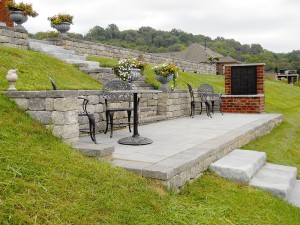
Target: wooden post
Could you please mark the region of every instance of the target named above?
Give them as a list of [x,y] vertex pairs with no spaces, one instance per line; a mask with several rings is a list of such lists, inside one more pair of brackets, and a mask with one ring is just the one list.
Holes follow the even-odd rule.
[[9,15],[9,11],[6,7],[6,2],[11,1],[13,0],[0,0],[0,24],[1,22],[5,24],[7,25],[5,26],[8,26],[13,27],[14,25],[12,21],[10,20]]

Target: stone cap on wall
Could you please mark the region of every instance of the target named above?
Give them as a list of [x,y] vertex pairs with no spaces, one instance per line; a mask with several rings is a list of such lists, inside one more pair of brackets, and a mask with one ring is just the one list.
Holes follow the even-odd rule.
[[223,95],[221,96],[225,98],[228,97],[236,97],[239,98],[237,97],[246,98],[244,97],[250,98],[254,98],[263,97],[266,95],[262,94],[257,94],[255,95]]
[[253,63],[249,64],[228,64],[224,65],[225,67],[232,66],[264,66],[267,64],[263,63]]

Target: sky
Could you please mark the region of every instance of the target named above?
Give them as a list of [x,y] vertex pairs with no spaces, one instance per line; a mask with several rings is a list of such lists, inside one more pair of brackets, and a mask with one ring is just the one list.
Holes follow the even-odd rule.
[[[278,53],[286,53],[295,50],[300,50],[300,0],[210,0],[206,1],[196,0],[126,0],[127,1],[119,0],[50,0],[24,0],[23,2],[32,4],[34,10],[38,12],[40,16],[33,18],[30,17],[23,26],[31,33],[51,31],[50,23],[47,18],[60,13],[67,13],[74,16],[73,23],[70,32],[85,34],[96,25],[105,28],[110,24],[116,24],[120,31],[132,29],[137,30],[143,26],[149,26],[157,30],[170,31],[174,28],[188,33],[205,35],[214,39],[219,36],[228,39],[234,39],[242,44],[259,44],[265,49]],[[20,0],[14,0],[19,4]]]

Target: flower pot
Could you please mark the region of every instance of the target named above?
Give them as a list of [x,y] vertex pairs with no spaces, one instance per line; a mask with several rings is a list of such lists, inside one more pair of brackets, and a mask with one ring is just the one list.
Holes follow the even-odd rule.
[[55,25],[55,29],[59,32],[60,32],[59,36],[62,37],[67,37],[67,36],[66,32],[70,30],[70,26],[71,24],[67,22],[63,22],[59,24],[57,24]]
[[134,69],[131,69],[130,78],[131,81],[135,81],[141,78],[142,77],[141,73],[141,69],[136,68],[132,68]]
[[10,11],[10,20],[14,21],[13,22],[17,24],[16,27],[17,28],[25,30],[25,28],[21,25],[24,23],[28,20],[28,17],[24,15],[23,11]]
[[174,75],[175,74],[171,74],[167,76],[163,76],[160,74],[156,74],[156,77],[157,81],[158,81],[163,84],[159,87],[159,90],[165,91],[169,91],[170,89],[169,85],[168,87],[167,84],[167,83],[173,79]]

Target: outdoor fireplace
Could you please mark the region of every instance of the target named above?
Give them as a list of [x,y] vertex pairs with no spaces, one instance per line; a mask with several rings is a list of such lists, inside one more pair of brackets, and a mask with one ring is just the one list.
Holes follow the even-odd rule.
[[261,63],[259,64],[233,64],[225,66],[225,94],[222,98],[223,104],[222,108],[223,112],[246,113],[264,113],[264,68],[265,64]]
[[252,95],[257,94],[257,75],[256,66],[246,66],[242,67],[238,66],[232,66],[231,69],[231,94],[234,95]]

